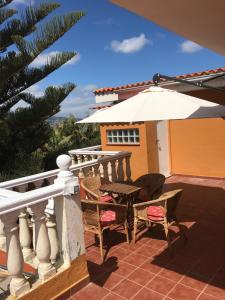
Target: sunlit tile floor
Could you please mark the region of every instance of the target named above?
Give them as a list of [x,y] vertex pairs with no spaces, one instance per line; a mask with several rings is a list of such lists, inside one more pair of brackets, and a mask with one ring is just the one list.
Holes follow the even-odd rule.
[[69,299],[80,300],[111,300],[115,299],[154,300],[166,299],[183,300],[214,300],[225,299],[225,189],[225,180],[177,176],[172,176],[166,181],[165,190],[170,190],[182,187],[184,191],[177,212],[179,218],[186,229],[188,237],[187,244],[180,236],[177,228],[171,228],[171,235],[173,239],[173,257],[169,253],[163,232],[160,227],[142,232],[136,244],[126,244],[123,230],[106,232],[104,237],[106,256],[105,263],[101,265],[99,246],[93,235],[89,233],[85,235],[88,266],[91,282],[75,294],[71,295]]

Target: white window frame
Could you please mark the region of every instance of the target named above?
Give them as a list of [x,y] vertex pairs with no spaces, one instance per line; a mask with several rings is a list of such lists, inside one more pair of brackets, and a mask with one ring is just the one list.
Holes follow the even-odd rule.
[[128,129],[108,129],[106,130],[107,144],[126,144],[139,145],[140,143],[140,139],[139,128],[130,128]]

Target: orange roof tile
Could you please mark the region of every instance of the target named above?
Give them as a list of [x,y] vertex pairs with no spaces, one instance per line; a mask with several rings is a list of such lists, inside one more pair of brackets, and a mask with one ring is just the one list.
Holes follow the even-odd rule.
[[[153,81],[152,80],[141,82],[130,84],[129,84],[113,87],[107,87],[95,90],[94,93],[96,94],[100,94],[108,92],[116,91],[122,89],[130,88],[135,87],[139,87],[147,85],[153,84]],[[222,72],[225,72],[225,67],[221,68],[219,68],[211,70],[208,70],[200,72],[195,72],[193,73],[176,76],[174,77],[183,79],[184,78],[189,78],[201,76],[215,74]]]

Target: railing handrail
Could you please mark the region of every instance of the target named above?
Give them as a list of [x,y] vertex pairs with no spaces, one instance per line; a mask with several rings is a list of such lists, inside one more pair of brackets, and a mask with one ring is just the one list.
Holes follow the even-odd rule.
[[25,207],[29,207],[35,204],[49,199],[50,198],[54,198],[64,194],[64,186],[63,184],[55,183],[55,184],[30,191],[23,193],[8,191],[7,190],[7,194],[5,189],[0,189],[0,195],[5,196],[3,197],[5,198],[0,201],[0,215],[14,211]]
[[103,151],[99,150],[99,151],[79,150],[72,150],[68,151],[69,154],[76,155],[106,155],[110,156],[118,153],[120,151]]
[[[41,180],[47,179],[51,177],[57,176],[60,170],[58,169],[40,173],[11,180],[0,183],[0,188],[8,189],[19,186],[34,182]],[[101,158],[96,159],[89,161],[84,162],[74,165],[70,166],[70,171],[75,171],[85,167],[90,167],[95,165],[99,163],[117,159],[124,156],[125,157],[131,155],[131,152],[123,151],[108,151],[110,152],[104,151],[98,151],[103,155],[108,153],[108,156]]]
[[86,151],[90,150],[91,151],[96,149],[100,149],[102,146],[101,145],[97,145],[95,146],[87,147],[79,149],[71,150],[72,151],[77,151],[75,150],[82,151]]

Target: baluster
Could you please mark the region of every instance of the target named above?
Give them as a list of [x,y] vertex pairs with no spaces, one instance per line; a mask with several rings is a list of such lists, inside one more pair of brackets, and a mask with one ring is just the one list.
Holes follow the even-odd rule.
[[75,157],[72,153],[70,156],[72,160],[72,165],[75,165]]
[[45,201],[31,207],[32,210],[34,215],[33,218],[34,218],[35,232],[35,248],[38,261],[39,259],[38,271],[39,277],[41,281],[45,281],[48,278],[56,273],[56,271],[54,267],[50,262],[50,256],[51,252],[50,245],[46,223],[46,217],[44,212],[46,207],[47,201]]
[[82,162],[82,156],[81,155],[77,155],[77,160],[78,164],[81,164]]
[[99,173],[99,164],[97,164],[93,166],[94,170],[94,174],[96,177]]
[[126,174],[127,180],[128,182],[132,182],[131,175],[130,160],[130,156],[126,156],[125,161],[126,159]]
[[27,191],[28,189],[28,184],[23,184],[16,187],[16,189],[17,191],[23,193]]
[[56,226],[55,216],[49,213],[47,213],[47,221],[46,225],[47,225],[49,239],[50,243],[50,247],[51,251],[50,258],[52,264],[55,264],[57,257],[59,253],[59,246],[57,233]]
[[91,154],[93,155],[90,155],[91,161],[94,160],[95,160],[95,155]]
[[10,213],[1,216],[2,221],[4,224],[4,228],[6,237],[7,253],[7,267],[10,277],[11,275],[10,288],[10,292],[12,296],[17,297],[28,291],[30,289],[30,285],[23,275],[23,262],[24,264],[23,256],[19,240],[18,227],[17,221],[19,213],[19,211],[14,211]]
[[1,219],[0,222],[0,249],[5,250],[6,250],[6,237],[4,231],[4,225]]
[[116,163],[115,160],[113,160],[110,162],[111,166],[111,174],[112,180],[110,181],[115,182],[117,181],[116,167]]
[[27,208],[23,208],[20,213],[19,218],[19,237],[20,243],[22,247],[22,251],[23,255],[25,261],[32,259],[34,257],[34,253],[32,251],[31,247],[31,243],[32,239],[31,238],[31,234],[28,221],[28,215],[26,209]]
[[103,177],[107,180],[109,180],[108,167],[108,162],[104,162],[102,163],[103,167]]
[[43,179],[39,179],[41,180],[38,180],[34,182],[35,188],[36,189],[37,189],[42,187]]
[[118,181],[122,181],[120,182],[124,181],[124,175],[123,162],[123,158],[119,158],[118,161],[118,170],[117,168]]
[[88,160],[88,155],[83,155],[84,157],[84,162],[87,162]]

